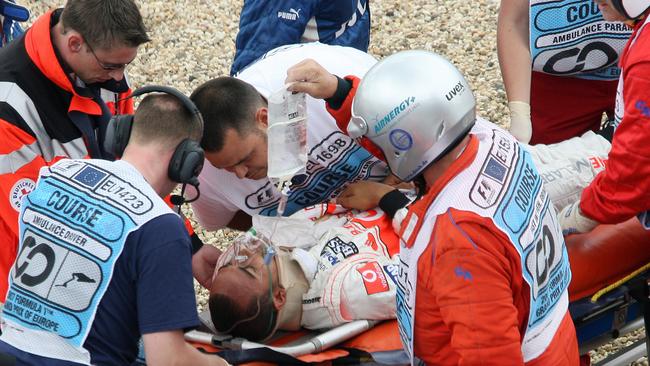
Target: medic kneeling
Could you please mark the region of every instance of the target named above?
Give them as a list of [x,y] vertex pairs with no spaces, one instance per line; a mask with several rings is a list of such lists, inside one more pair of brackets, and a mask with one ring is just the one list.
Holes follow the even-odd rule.
[[567,252],[556,214],[528,151],[506,131],[476,115],[474,96],[465,78],[451,63],[439,55],[423,51],[404,51],[388,57],[372,67],[361,82],[353,77],[336,78],[314,62],[304,62],[289,69],[287,82],[295,82],[290,89],[328,100],[329,109],[339,126],[385,159],[394,175],[404,181],[414,181],[422,196],[407,209],[398,211],[394,221],[399,230],[401,267],[397,292],[397,314],[402,340],[413,364],[579,365],[575,328],[568,312],[568,287],[571,277]]

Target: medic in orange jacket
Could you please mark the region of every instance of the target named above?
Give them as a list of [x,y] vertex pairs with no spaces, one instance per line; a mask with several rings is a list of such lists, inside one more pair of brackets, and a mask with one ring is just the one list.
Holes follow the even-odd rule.
[[616,106],[616,118],[619,125],[616,129],[606,167],[583,192],[580,203],[580,210],[588,217],[600,223],[610,224],[619,223],[638,215],[646,229],[650,229],[650,165],[650,73],[650,19],[646,13],[635,25],[633,33],[620,58],[620,65],[622,72],[619,82]]
[[34,189],[40,167],[55,163],[62,158],[85,158],[92,157],[105,158],[103,151],[96,140],[86,138],[77,125],[98,126],[114,113],[133,114],[133,100],[119,100],[131,92],[124,78],[112,87],[113,91],[102,89],[94,94],[87,88],[75,87],[55,51],[51,39],[51,27],[59,21],[61,11],[57,10],[40,16],[24,36],[0,50],[0,144],[0,264],[0,302],[4,302],[7,289],[7,280],[10,269],[15,259],[18,242],[18,218],[21,198]]
[[[455,179],[479,159],[479,145],[487,142],[489,123],[480,119],[470,133],[469,143],[456,160],[421,199],[412,204],[401,225],[400,236],[408,248],[414,241],[429,238],[424,250],[417,261],[416,295],[412,338],[414,356],[426,365],[579,365],[579,359],[575,330],[567,308],[566,286],[552,285],[563,293],[548,296],[561,297],[546,326],[535,328],[529,327],[528,320],[536,318],[531,313],[531,289],[522,272],[521,256],[509,237],[492,220],[470,211],[452,207],[436,215],[434,227],[419,219],[435,213],[437,200],[446,199],[439,195],[442,189],[458,183]],[[558,260],[553,265],[554,280],[568,282],[569,275],[565,267],[557,264],[567,256],[553,210],[549,209],[541,221],[553,228],[553,237],[559,237],[554,248],[541,246],[542,250],[555,250],[556,254],[548,256]],[[344,132],[350,117],[351,103],[360,81],[353,77],[346,77],[353,87],[338,109],[332,109],[332,100],[328,100],[328,109]],[[504,133],[502,139],[512,146],[517,146],[512,137]],[[368,149],[380,157],[379,149]],[[406,257],[404,249],[399,256]],[[397,319],[408,323],[410,319]],[[369,144],[368,139],[360,144]]]

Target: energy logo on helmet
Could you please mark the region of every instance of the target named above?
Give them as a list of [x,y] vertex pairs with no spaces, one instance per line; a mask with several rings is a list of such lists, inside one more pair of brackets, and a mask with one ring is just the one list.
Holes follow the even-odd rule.
[[404,151],[408,150],[412,147],[413,143],[412,137],[409,133],[402,129],[395,129],[390,132],[389,137],[390,142],[396,149]]
[[393,108],[393,109],[381,119],[376,122],[374,129],[376,134],[383,130],[387,126],[397,117],[402,113],[408,108],[414,104],[415,100],[415,96],[410,96],[403,101],[398,105]]

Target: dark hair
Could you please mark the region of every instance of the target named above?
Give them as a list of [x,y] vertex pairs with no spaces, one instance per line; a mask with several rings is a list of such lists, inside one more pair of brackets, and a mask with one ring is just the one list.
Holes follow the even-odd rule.
[[[220,293],[215,293],[210,296],[209,301],[209,307],[212,321],[217,331],[224,332],[237,337],[242,337],[252,341],[258,341],[263,340],[269,337],[274,329],[277,321],[277,311],[268,292],[264,292],[264,294],[257,296],[251,295],[246,304],[242,306],[241,301],[237,301],[231,296]],[[241,299],[242,294],[238,294]]]
[[147,95],[141,102],[138,107],[134,116],[134,121],[132,129],[132,138],[138,141],[144,142],[153,140],[169,144],[175,146],[186,137],[197,141],[201,138],[202,132],[202,123],[187,108],[177,97],[167,94],[157,93]]
[[137,6],[133,0],[68,0],[60,17],[65,32],[71,29],[79,32],[90,45],[103,49],[108,49],[116,45],[121,46],[136,47],[150,40],[146,32],[142,17]]
[[224,147],[225,139],[225,132],[229,129],[235,129],[243,138],[255,125],[255,113],[258,108],[266,105],[266,101],[252,85],[232,77],[220,77],[206,82],[197,88],[190,97],[202,114],[204,122],[204,131],[200,146],[207,152],[218,152]]

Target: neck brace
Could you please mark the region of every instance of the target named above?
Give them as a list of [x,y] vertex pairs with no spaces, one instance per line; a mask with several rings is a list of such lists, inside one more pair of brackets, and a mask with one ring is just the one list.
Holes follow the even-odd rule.
[[303,294],[307,292],[309,288],[308,282],[299,264],[291,258],[291,253],[288,249],[278,248],[277,260],[276,261],[280,286],[286,290],[286,300],[284,305],[278,312],[278,319],[272,334],[278,329],[287,330],[298,330],[301,326]]

